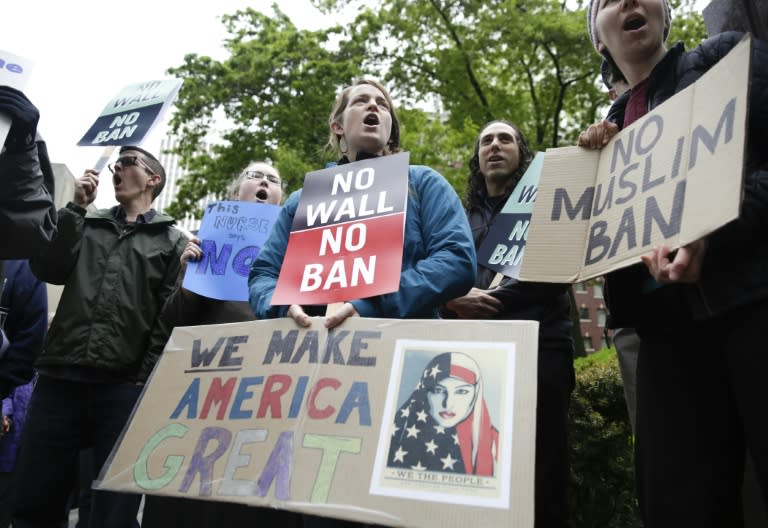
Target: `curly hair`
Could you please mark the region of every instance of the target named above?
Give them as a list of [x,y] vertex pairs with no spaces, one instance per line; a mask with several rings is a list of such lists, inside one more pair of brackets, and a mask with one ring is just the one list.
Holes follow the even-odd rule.
[[519,152],[519,163],[517,168],[512,176],[513,183],[511,189],[515,186],[525,172],[532,161],[533,157],[527,142],[522,132],[516,125],[509,121],[502,119],[498,119],[486,123],[480,130],[475,142],[473,154],[469,162],[470,171],[468,184],[464,200],[464,205],[467,210],[479,205],[486,193],[484,177],[480,170],[479,157],[479,151],[480,141],[483,131],[493,124],[500,123],[510,126],[515,131]]

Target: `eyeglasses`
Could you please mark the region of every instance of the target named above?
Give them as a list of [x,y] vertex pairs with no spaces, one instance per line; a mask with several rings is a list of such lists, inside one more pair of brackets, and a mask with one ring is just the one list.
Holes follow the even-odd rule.
[[107,165],[109,169],[112,174],[115,174],[115,170],[118,164],[120,164],[120,168],[125,168],[131,166],[138,166],[142,168],[146,171],[151,175],[155,174],[143,160],[137,156],[124,156],[117,159],[114,164]]
[[281,183],[281,179],[277,176],[273,174],[266,174],[259,171],[250,170],[244,172],[243,175],[244,179],[251,179],[259,181],[265,179],[271,183],[278,185]]

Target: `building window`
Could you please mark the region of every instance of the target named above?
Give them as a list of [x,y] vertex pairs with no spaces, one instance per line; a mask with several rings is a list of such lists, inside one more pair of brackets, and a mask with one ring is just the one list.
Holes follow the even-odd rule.
[[594,298],[598,298],[602,299],[603,297],[603,283],[600,281],[595,281],[593,284],[593,294]]
[[607,318],[607,313],[605,309],[601,307],[596,310],[596,314],[597,324],[600,327],[604,327],[606,326]]
[[579,309],[579,316],[581,320],[590,320],[590,316],[588,307],[586,305],[582,305]]
[[591,337],[587,334],[583,336],[583,340],[584,348],[587,351],[593,351],[594,349],[592,343]]
[[587,291],[587,287],[585,283],[582,282],[574,284],[574,291],[579,293],[583,293]]

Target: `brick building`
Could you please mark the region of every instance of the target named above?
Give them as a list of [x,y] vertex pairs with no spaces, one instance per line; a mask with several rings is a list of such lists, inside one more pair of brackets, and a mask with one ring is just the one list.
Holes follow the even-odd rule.
[[603,296],[603,278],[594,279],[573,285],[574,298],[580,321],[581,333],[585,350],[588,354],[610,346],[610,336],[606,334],[607,310]]

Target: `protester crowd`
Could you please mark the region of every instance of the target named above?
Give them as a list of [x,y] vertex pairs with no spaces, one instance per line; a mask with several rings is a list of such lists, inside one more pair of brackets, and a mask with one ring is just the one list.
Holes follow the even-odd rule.
[[[330,330],[351,317],[415,319],[534,320],[539,322],[535,454],[535,527],[569,527],[567,417],[574,377],[568,285],[524,282],[497,275],[477,262],[476,252],[534,157],[522,131],[512,123],[514,109],[481,127],[467,166],[467,191],[462,201],[442,175],[428,166],[410,164],[400,286],[396,292],[348,301],[337,307],[271,304],[302,190],[287,197],[268,239],[252,265],[248,280],[249,302],[217,301],[188,290],[181,284],[187,264],[203,257],[200,239],[175,228],[173,219],[151,207],[166,182],[165,170],[155,155],[136,145],[123,146],[110,170],[117,206],[93,210],[101,173],[89,168],[77,180],[72,200],[57,213],[52,206],[53,177],[44,142],[37,133],[38,111],[22,92],[0,85],[0,112],[13,122],[0,157],[0,224],[3,228],[0,267],[0,388],[4,399],[0,439],[0,527],[64,527],[78,477],[80,451],[90,447],[95,475],[107,461],[174,327],[289,317],[301,328],[320,315]],[[762,376],[768,368],[768,355],[761,350],[761,328],[768,315],[768,241],[762,231],[768,217],[768,152],[765,147],[768,116],[768,44],[754,39],[741,217],[711,234],[677,249],[657,247],[638,264],[606,275],[606,290],[612,325],[633,340],[619,355],[632,354],[625,378],[628,387],[637,385],[628,403],[636,436],[636,479],[641,516],[648,527],[735,527],[743,523],[740,496],[745,453],[750,453],[764,498],[768,504],[768,413]],[[614,101],[606,118],[581,133],[579,147],[601,149],[620,131],[701,77],[740,41],[742,34],[723,32],[689,51],[665,44],[672,22],[668,0],[591,0],[588,7],[588,34],[596,50],[604,58],[603,77]],[[328,147],[335,152],[338,166],[401,152],[400,125],[393,101],[383,84],[366,78],[343,89],[330,107]],[[147,496],[143,517],[144,526],[355,526],[360,523],[225,503]],[[278,205],[283,202],[283,183],[277,169],[262,161],[252,161],[233,179],[229,199]],[[93,490],[88,523],[97,527],[136,527],[141,495]],[[477,392],[478,366],[458,354],[444,354],[433,359],[461,366],[462,375],[444,374],[413,392],[424,407],[441,405],[435,393],[445,394],[458,384]],[[465,472],[481,474],[494,464],[496,436],[491,423],[461,439],[484,438],[484,447],[471,457],[457,455]],[[49,329],[44,282],[65,286]],[[456,426],[433,411],[430,418],[439,426]]]

